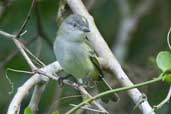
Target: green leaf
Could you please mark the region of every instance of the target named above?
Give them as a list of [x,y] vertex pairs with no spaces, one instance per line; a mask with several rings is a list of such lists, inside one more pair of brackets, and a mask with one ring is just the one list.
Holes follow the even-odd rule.
[[157,55],[156,62],[158,67],[164,72],[171,69],[171,53],[170,53],[167,51],[163,51],[161,52]]
[[167,74],[169,75],[165,75],[162,80],[165,82],[169,83],[170,85],[171,83],[171,74]]
[[24,114],[34,114],[30,108],[31,107],[27,107],[26,109],[25,107]]
[[60,114],[58,113],[60,112],[57,111],[53,112],[53,114]]

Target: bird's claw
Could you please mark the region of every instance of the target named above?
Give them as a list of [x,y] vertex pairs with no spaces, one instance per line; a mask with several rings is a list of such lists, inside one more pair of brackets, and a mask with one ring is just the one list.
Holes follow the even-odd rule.
[[70,77],[70,75],[67,76],[59,77],[58,82],[60,87],[63,87],[64,85],[64,80]]

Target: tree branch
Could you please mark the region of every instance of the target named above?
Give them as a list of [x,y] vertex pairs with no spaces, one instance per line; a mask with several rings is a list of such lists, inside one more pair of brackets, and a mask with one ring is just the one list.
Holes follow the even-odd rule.
[[[58,62],[57,61],[53,63],[38,70],[41,72],[41,76],[39,72],[34,75],[21,86],[18,90],[10,104],[8,110],[7,114],[18,114],[19,110],[20,110],[20,106],[23,99],[29,92],[31,88],[32,88],[37,84],[39,84],[43,82],[43,83],[48,81],[48,80],[47,76],[51,76],[55,74],[57,72],[61,70],[62,70],[62,69]],[[75,83],[70,83],[72,82],[68,80],[64,80],[64,83],[74,88],[79,90],[85,95],[91,98],[91,97],[87,91],[81,86],[80,86]],[[108,112],[99,104],[95,101],[92,103],[94,104],[101,110],[106,113]],[[33,108],[36,110],[38,110],[34,108],[37,107],[37,104],[35,104],[35,100],[34,102],[29,103],[32,104],[36,107]],[[39,96],[37,101],[37,98],[36,101],[39,102]],[[58,78],[57,76],[55,80],[58,80]],[[38,97],[33,97],[36,98]],[[41,91],[40,92],[41,94]]]
[[[121,67],[121,66],[114,56],[98,30],[94,22],[93,17],[89,14],[87,10],[83,4],[82,1],[78,0],[67,0],[67,2],[70,7],[74,13],[82,15],[88,19],[91,32],[88,34],[88,38],[92,44],[92,45],[100,57],[103,57],[107,62],[108,67],[111,69],[112,73],[116,74],[116,77],[118,80],[122,85],[123,86],[133,86],[134,84],[130,81],[128,77],[125,73]],[[150,114],[155,114],[152,109],[152,108],[148,102],[149,101],[145,101],[138,106],[141,111],[143,114],[147,114],[152,113]],[[131,97],[135,104],[139,101],[142,95],[142,94],[139,90],[135,88],[128,91],[129,96]]]
[[29,106],[30,107],[32,111],[36,113],[38,110],[38,105],[40,101],[42,95],[45,89],[47,82],[42,82],[44,83],[37,83],[37,84],[34,88],[33,94],[30,101]]
[[[2,69],[2,67],[3,69],[6,64],[7,64],[18,54],[19,50],[15,49],[16,50],[12,50],[10,54],[4,59],[0,65],[0,72]],[[24,42],[24,44],[26,47],[30,45],[32,42],[36,40],[38,36],[36,35],[31,38],[29,38],[30,40],[26,42]],[[0,32],[1,32],[1,31],[0,30]]]
[[[37,73],[37,74],[34,75],[29,79],[20,87],[19,88],[17,92],[13,98],[9,106],[7,114],[18,114],[20,109],[20,104],[21,106],[22,101],[29,92],[35,85],[43,82],[47,82],[48,80],[49,79],[45,76],[41,75]],[[61,70],[61,68],[58,62],[55,62],[41,69],[40,70],[45,72],[49,74],[47,75],[51,75],[55,73],[56,71]]]
[[[0,34],[5,36],[11,39],[16,45],[18,49],[23,56],[26,61],[31,68],[33,72],[37,71],[38,68],[34,65],[32,61],[27,54],[24,49],[25,48],[24,44],[22,44],[17,38],[16,40],[16,35],[12,35],[2,31],[0,31]],[[32,99],[39,98],[38,100],[30,100],[32,101],[31,103],[35,105],[33,106],[38,106],[33,108],[34,107],[30,107],[34,109],[31,110],[34,112],[36,112],[35,108],[36,109],[38,108],[39,100],[41,96],[40,92],[41,93],[43,92],[43,88],[45,88],[44,86],[42,89],[42,86],[38,85],[37,86],[35,90],[35,91],[33,92],[38,94],[34,94]],[[14,114],[18,114],[15,112],[19,112],[19,110],[21,108],[15,108],[17,109],[13,111],[15,111]],[[41,81],[41,85],[43,84],[43,81]],[[27,94],[23,94],[24,96]],[[19,106],[21,105],[17,106],[17,107],[21,107]],[[26,88],[29,89],[31,88]],[[23,98],[22,96],[21,98]],[[45,84],[45,81],[44,82]]]

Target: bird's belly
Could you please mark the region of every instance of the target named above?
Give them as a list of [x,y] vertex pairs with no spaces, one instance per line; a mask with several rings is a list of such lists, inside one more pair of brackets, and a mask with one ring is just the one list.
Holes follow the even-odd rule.
[[[79,48],[68,48],[67,52],[65,49],[66,53],[67,54],[63,54],[64,56],[60,58],[58,58],[60,63],[63,68],[67,73],[71,74],[77,78],[81,78],[87,75],[94,70],[93,64],[91,62],[87,53],[83,51],[85,51],[86,50],[81,50],[80,46]],[[72,50],[73,49],[75,50]]]
[[84,62],[79,60],[80,59],[74,58],[69,58],[71,59],[67,60],[68,62],[67,63],[69,64],[64,65],[64,69],[69,73],[77,77],[78,78],[82,78],[82,77],[87,75],[89,71],[89,68],[85,65],[86,63],[84,65]]

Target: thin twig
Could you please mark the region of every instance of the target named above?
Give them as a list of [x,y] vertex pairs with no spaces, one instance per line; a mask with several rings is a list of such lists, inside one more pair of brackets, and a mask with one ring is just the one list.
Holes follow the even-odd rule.
[[159,102],[161,103],[157,105],[155,106],[154,107],[154,111],[156,109],[160,109],[164,104],[168,103],[171,97],[171,85],[170,87],[168,93],[166,97],[163,101]]
[[53,96],[52,102],[50,106],[49,107],[48,111],[43,114],[51,114],[56,110],[60,107],[59,106],[60,102],[64,100],[68,99],[72,98],[70,99],[82,97],[81,95],[76,95],[70,96],[62,97],[62,94],[64,89],[59,86],[56,86],[55,90],[54,94],[55,93]]
[[12,35],[6,32],[2,31],[0,31],[0,34],[6,37],[11,39],[12,40],[13,40],[16,45],[18,49],[21,53],[25,59],[28,64],[29,64],[32,69],[32,70],[36,70],[37,68],[32,62],[31,60],[24,50],[24,46],[25,47],[23,43],[21,43],[17,38],[16,40],[16,35]]
[[170,28],[167,35],[167,43],[170,50],[171,50],[170,38],[171,28],[170,26]]
[[16,34],[16,38],[20,38],[20,34],[23,33],[24,29],[25,28],[27,24],[29,19],[30,19],[32,10],[35,4],[36,0],[32,0],[32,2],[29,10],[27,16],[26,16],[24,21],[20,28],[19,29],[18,33]]
[[[100,113],[105,113],[101,111],[96,109],[90,108],[89,105],[86,105],[80,108],[93,112]],[[70,104],[71,106],[76,107],[78,105],[72,104]]]
[[14,42],[21,53],[25,59],[26,61],[33,71],[37,69],[37,68],[32,62],[32,61],[24,50],[23,48],[23,44],[21,44],[21,42],[19,40],[15,39],[13,39]]
[[[3,69],[6,64],[7,64],[18,54],[19,50],[17,49],[16,49],[12,51],[11,52],[3,61],[0,65],[0,70],[2,70],[2,67]],[[35,37],[29,38],[30,40],[26,42],[24,42],[24,45],[27,47],[34,41],[37,39],[37,35],[33,36]],[[1,32],[1,31],[0,30],[0,32]]]
[[25,59],[28,64],[29,64],[33,71],[37,69],[37,67],[33,64],[31,60],[26,53],[23,48],[24,43],[23,45],[19,40],[16,39],[16,35],[12,35],[8,33],[1,31],[0,30],[0,34],[6,36],[8,38],[9,38],[14,41],[14,42],[21,53]]
[[[108,111],[104,108],[97,102],[94,100],[93,99],[92,103],[97,106],[102,113],[108,114]],[[84,90],[86,89],[81,86],[79,86],[79,89],[82,93],[83,94],[90,98],[90,99],[93,98],[86,90]]]
[[34,72],[33,72],[22,70],[15,69],[11,68],[7,68],[6,70],[7,72],[10,71],[21,73],[30,74],[34,74]]
[[2,35],[6,37],[11,39],[12,38],[16,36],[11,34],[10,34],[6,32],[0,30],[0,35]]

